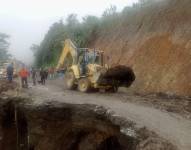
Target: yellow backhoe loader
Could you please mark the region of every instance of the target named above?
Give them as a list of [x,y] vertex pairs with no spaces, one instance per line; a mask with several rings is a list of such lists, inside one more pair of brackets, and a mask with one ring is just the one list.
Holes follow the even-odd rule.
[[66,39],[64,43],[62,52],[57,66],[57,70],[65,69],[64,83],[65,85],[68,89],[74,89],[78,88],[79,91],[83,92],[87,92],[93,89],[95,90],[104,89],[107,91],[113,92],[117,92],[119,86],[122,86],[129,87],[135,79],[135,76],[131,68],[124,66],[117,66],[113,68],[109,68],[105,63],[104,65],[104,55],[103,51],[98,50],[94,49],[84,48],[78,48],[74,45],[70,39]]

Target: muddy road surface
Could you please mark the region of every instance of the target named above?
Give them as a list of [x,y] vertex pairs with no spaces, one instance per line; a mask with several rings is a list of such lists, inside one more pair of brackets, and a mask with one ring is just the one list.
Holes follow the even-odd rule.
[[39,85],[35,86],[31,86],[28,90],[25,90],[21,93],[27,93],[34,101],[34,103],[38,105],[47,102],[61,102],[75,104],[93,104],[104,107],[108,109],[116,115],[132,121],[139,127],[145,127],[150,130],[155,132],[161,137],[173,144],[180,150],[191,150],[191,123],[190,119],[186,119],[181,116],[177,114],[165,112],[155,108],[139,104],[133,102],[133,96],[128,96],[132,101],[123,101],[119,95],[119,94],[94,93],[81,93],[77,91],[70,91],[65,89],[62,80],[54,80],[48,82],[46,86]]

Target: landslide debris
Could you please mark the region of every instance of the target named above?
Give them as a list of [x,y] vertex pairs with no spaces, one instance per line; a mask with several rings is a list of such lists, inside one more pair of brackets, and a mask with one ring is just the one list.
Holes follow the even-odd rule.
[[17,88],[17,86],[18,86],[16,82],[11,82],[11,83],[6,80],[0,80],[0,94],[2,94],[2,92],[5,92],[9,90],[13,90]]
[[132,69],[132,68],[124,66],[125,65],[119,65],[115,66],[107,70],[107,72],[103,75],[102,79],[113,81],[116,80],[119,87],[120,86],[129,87],[133,82],[135,79],[135,75]]
[[21,98],[14,98],[0,99],[0,136],[1,138],[0,143],[1,149],[12,150],[12,149],[27,150],[27,149],[34,150],[64,150],[134,150],[177,150],[174,146],[167,141],[160,138],[154,133],[144,128],[139,129],[131,122],[111,114],[106,109],[94,105],[78,104],[78,105],[53,102],[41,105],[32,105],[26,102],[29,101]]

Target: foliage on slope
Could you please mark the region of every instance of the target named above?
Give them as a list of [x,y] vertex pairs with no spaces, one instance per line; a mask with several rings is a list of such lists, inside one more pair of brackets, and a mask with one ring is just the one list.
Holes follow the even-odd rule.
[[50,28],[44,39],[39,46],[35,44],[31,46],[31,49],[34,53],[35,58],[35,62],[38,67],[49,66],[54,66],[56,65],[63,46],[63,43],[65,39],[69,38],[79,47],[87,47],[88,44],[91,39],[92,41],[91,37],[94,37],[96,30],[98,26],[98,22],[99,22],[98,18],[93,16],[89,16],[85,18],[84,19],[83,23],[79,23],[79,22],[76,15],[73,14],[68,17],[66,24],[64,24],[62,20],[58,22],[53,24]]
[[53,24],[50,28],[48,32],[45,36],[43,40],[40,44],[41,45],[35,45],[35,44],[31,46],[31,49],[34,53],[36,66],[40,67],[47,66],[55,66],[57,62],[63,46],[63,41],[68,38],[69,38],[75,43],[77,47],[86,47],[92,43],[100,34],[101,33],[106,33],[107,35],[108,29],[112,29],[116,27],[124,18],[124,14],[128,14],[128,13],[138,9],[144,5],[151,1],[149,0],[140,0],[140,2],[135,4],[131,7],[126,7],[121,13],[117,13],[116,8],[115,6],[112,6],[104,11],[102,17],[100,18],[93,16],[87,16],[83,18],[83,21],[79,22],[78,18],[77,20],[77,15],[73,14],[69,15],[64,24],[62,20],[61,20]]

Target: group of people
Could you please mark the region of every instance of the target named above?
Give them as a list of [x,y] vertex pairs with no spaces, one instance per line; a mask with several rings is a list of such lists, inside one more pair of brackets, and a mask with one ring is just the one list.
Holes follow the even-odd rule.
[[[18,73],[19,77],[20,75],[21,81],[21,86],[24,88],[28,88],[28,78],[31,77],[32,79],[33,85],[35,86],[37,82],[40,84],[45,85],[46,80],[48,77],[48,73],[50,76],[50,78],[54,78],[53,77],[54,72],[52,68],[48,70],[42,69],[38,70],[34,68],[32,68],[29,72],[28,70],[24,65],[23,66]],[[12,82],[13,78],[13,74],[14,70],[13,64],[12,63],[7,66],[7,78],[9,82]],[[40,79],[40,80],[37,79],[41,78]]]
[[34,87],[36,85],[38,77],[38,74],[40,76],[40,80],[37,82],[43,85],[45,85],[45,82],[48,77],[48,71],[44,70],[45,69],[35,70],[37,69],[32,68],[31,73],[31,75]]

